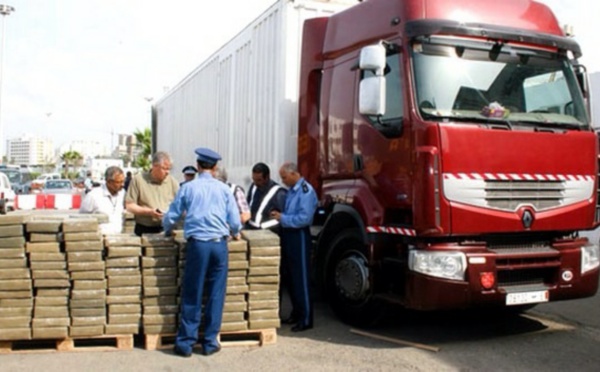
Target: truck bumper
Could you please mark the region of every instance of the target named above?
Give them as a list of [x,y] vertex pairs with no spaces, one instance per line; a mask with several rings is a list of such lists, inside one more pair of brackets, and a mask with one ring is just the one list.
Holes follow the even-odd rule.
[[[490,250],[465,252],[468,264],[464,281],[449,280],[430,276],[411,271],[407,272],[404,301],[405,307],[422,310],[460,309],[478,307],[496,307],[509,306],[508,301],[516,305],[590,297],[597,292],[600,273],[598,267],[581,275],[581,245],[587,241],[579,239],[555,245],[543,254],[521,250]],[[494,285],[485,289],[482,283],[482,276],[489,278],[492,274],[494,279]],[[516,302],[507,300],[509,293],[520,293],[510,299],[518,298]],[[533,298],[532,302],[524,302],[530,293]]]

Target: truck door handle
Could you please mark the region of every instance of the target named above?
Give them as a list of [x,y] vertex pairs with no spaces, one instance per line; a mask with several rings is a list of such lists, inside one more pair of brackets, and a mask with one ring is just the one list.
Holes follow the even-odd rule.
[[361,154],[356,154],[353,156],[353,160],[354,172],[358,172],[363,170],[364,168],[364,163],[363,158]]

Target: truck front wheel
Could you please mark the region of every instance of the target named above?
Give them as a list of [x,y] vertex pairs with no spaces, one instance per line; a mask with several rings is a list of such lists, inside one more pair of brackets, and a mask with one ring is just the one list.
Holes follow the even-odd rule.
[[357,326],[364,326],[371,325],[378,321],[383,313],[383,304],[379,301],[373,299],[373,290],[371,282],[371,271],[368,264],[365,246],[358,231],[354,229],[349,229],[341,232],[333,241],[330,253],[326,262],[325,271],[326,297],[333,311],[343,322]]

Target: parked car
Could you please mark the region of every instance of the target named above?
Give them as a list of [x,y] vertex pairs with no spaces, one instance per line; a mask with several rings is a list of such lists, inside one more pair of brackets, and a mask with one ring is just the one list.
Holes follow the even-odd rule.
[[45,183],[41,190],[42,194],[74,194],[78,192],[78,191],[74,186],[71,180],[67,179],[48,179]]
[[16,194],[25,194],[29,193],[31,177],[31,175],[29,171],[25,169],[2,167],[4,168],[0,168],[0,172],[6,174],[9,179],[11,186],[13,190]]
[[14,210],[15,194],[12,188],[10,181],[8,177],[4,172],[0,172],[0,213],[5,215],[7,211]]
[[35,179],[31,181],[30,186],[30,193],[38,193],[42,192],[42,188],[43,188],[47,180],[56,180],[61,179],[61,175],[58,173],[44,173],[39,176]]

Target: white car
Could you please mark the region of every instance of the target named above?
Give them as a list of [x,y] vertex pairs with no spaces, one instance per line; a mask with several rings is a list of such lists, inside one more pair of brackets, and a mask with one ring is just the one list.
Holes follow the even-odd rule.
[[44,173],[39,176],[35,179],[31,181],[30,192],[33,193],[39,193],[45,184],[47,180],[53,180],[60,179],[63,177],[58,173]]
[[60,179],[63,177],[58,173],[44,173],[39,176],[34,180],[31,182],[36,183],[42,185],[44,185],[47,180],[54,179]]
[[10,210],[14,210],[15,194],[13,190],[10,182],[6,174],[0,172],[0,213],[3,214]]

